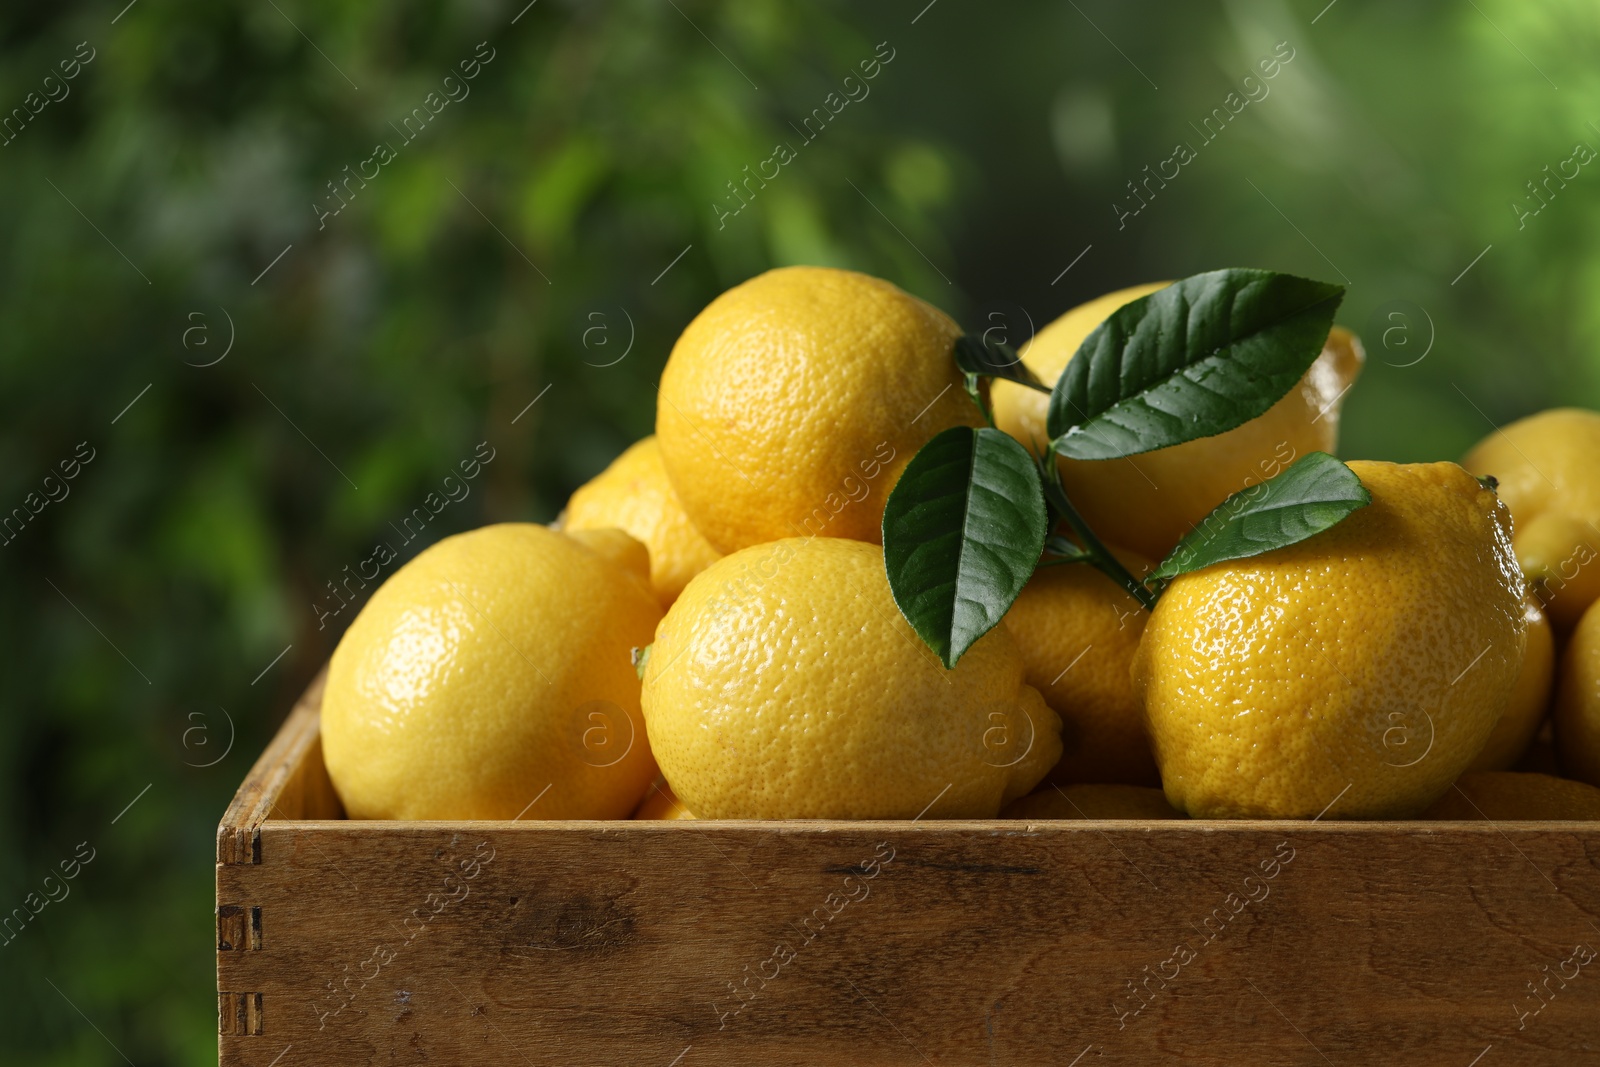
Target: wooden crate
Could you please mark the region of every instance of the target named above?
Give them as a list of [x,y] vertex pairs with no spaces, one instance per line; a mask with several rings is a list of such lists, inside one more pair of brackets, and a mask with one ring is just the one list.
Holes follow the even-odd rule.
[[218,830],[217,905],[220,1062],[228,1067],[426,1063],[457,1065],[1048,1064],[1134,1063],[1479,1065],[1600,1063],[1600,836],[1600,824],[1205,822],[360,822],[344,820],[320,756],[317,680],[243,783]]

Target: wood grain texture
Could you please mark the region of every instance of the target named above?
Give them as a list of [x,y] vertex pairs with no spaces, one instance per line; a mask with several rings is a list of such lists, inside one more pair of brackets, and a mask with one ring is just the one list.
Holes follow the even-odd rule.
[[[396,823],[272,817],[272,811],[332,811],[315,741],[315,700],[304,701],[267,754],[246,782],[219,835],[260,833],[258,864],[218,856],[220,1059],[226,1067],[411,1063],[500,1064],[1033,1064],[1184,1062],[1202,1064],[1473,1064],[1565,1064],[1600,1061],[1600,958],[1583,964],[1575,946],[1600,947],[1600,825],[1579,823],[959,822],[563,822]],[[274,799],[275,782],[299,792],[289,805]]]
[[268,819],[342,818],[342,808],[322,763],[320,735],[318,725],[320,704],[326,677],[326,667],[314,678],[274,738],[252,768],[224,814],[217,833],[217,864],[259,864],[258,827]]

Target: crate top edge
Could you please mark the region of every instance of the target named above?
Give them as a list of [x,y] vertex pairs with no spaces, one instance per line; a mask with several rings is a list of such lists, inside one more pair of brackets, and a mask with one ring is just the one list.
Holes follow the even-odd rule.
[[294,820],[273,818],[262,822],[259,829],[270,832],[391,835],[410,836],[449,833],[673,833],[692,829],[697,833],[731,832],[804,835],[837,833],[960,834],[983,836],[1140,829],[1149,832],[1177,835],[1285,832],[1346,835],[1425,835],[1464,830],[1486,833],[1546,832],[1600,834],[1600,821],[1566,820],[1535,821],[1445,820],[1303,820],[1095,819],[841,820],[819,819],[723,820],[695,819],[691,828],[679,820]]

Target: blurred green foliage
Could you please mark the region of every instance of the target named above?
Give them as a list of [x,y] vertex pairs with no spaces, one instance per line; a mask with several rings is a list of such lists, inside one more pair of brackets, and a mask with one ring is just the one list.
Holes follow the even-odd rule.
[[[1347,404],[1346,455],[1397,459],[1454,458],[1495,423],[1557,403],[1600,405],[1600,306],[1583,298],[1597,274],[1595,169],[1554,187],[1534,217],[1526,184],[1599,137],[1593,65],[1600,10],[1582,1],[1372,4],[1238,0],[1197,5],[901,2],[872,7],[693,0],[217,4],[113,2],[15,6],[0,15],[0,107],[17,108],[0,149],[0,509],[62,493],[1,547],[6,713],[0,717],[0,914],[19,906],[85,840],[96,858],[0,952],[0,1039],[7,1064],[214,1063],[213,832],[228,797],[351,613],[320,629],[312,603],[484,440],[497,458],[407,551],[485,521],[553,518],[569,492],[652,425],[655,379],[677,332],[714,294],[769,265],[802,262],[850,266],[886,276],[978,327],[1005,323],[1014,342],[1077,302],[1115,287],[1227,265],[1274,267],[1351,283],[1341,320],[1365,334],[1372,360]],[[1209,144],[1195,130],[1282,41],[1295,57]],[[1181,141],[1198,155],[1120,226],[1116,203]],[[733,216],[731,189],[782,143],[796,155]],[[342,184],[382,142],[395,156],[368,179]],[[83,441],[96,457],[64,484],[57,468]],[[860,63],[893,52],[861,93]],[[409,141],[401,123],[420,106],[427,124]],[[489,61],[462,78],[481,41]]]

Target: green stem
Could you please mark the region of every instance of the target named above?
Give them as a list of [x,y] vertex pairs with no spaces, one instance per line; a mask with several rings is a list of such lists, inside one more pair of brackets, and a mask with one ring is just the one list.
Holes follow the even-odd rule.
[[1088,552],[1064,537],[1053,534],[1047,537],[1045,544],[1045,551],[1057,558],[1045,562],[1048,563],[1069,563],[1086,562],[1091,558]]
[[997,428],[993,417],[988,405],[984,402],[978,375],[971,373],[964,373],[964,387],[969,397],[978,408],[990,428]]
[[1088,557],[1087,561],[1120,585],[1148,611],[1153,610],[1158,596],[1130,572],[1096,536],[1072,503],[1061,484],[1053,444],[1047,450],[1043,459],[1045,492],[1052,505],[1061,513],[1081,541]]

